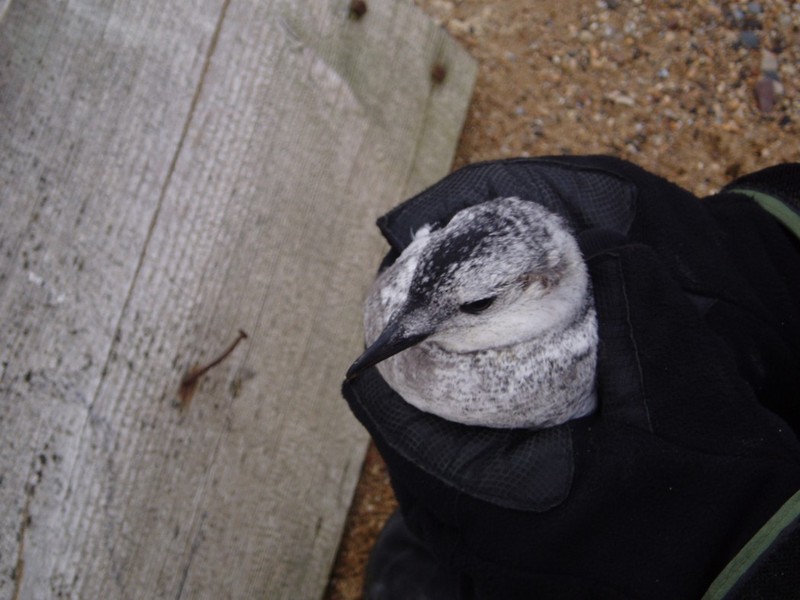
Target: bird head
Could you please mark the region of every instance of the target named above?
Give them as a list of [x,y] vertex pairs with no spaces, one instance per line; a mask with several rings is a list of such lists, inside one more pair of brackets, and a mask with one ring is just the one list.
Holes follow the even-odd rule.
[[[467,208],[457,213],[447,225],[437,230],[423,228],[394,264],[379,275],[368,301],[366,325],[369,346],[347,371],[348,379],[400,352],[425,341],[438,344],[449,352],[466,353],[516,344],[564,327],[570,323],[576,311],[581,309],[589,288],[588,275],[576,241],[560,217],[537,203],[516,198],[500,198]],[[383,314],[379,322],[370,322],[369,314]]]

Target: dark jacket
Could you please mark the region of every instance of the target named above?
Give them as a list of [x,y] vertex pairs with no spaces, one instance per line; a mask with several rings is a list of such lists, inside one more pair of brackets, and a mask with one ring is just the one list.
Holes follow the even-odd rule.
[[[544,204],[567,218],[581,245],[591,275],[599,322],[598,411],[593,415],[542,431],[492,429],[454,424],[413,408],[390,389],[374,368],[344,385],[343,393],[355,415],[369,431],[387,464],[406,523],[446,568],[462,580],[463,597],[495,599],[534,598],[699,598],[740,550],[800,488],[800,245],[792,233],[745,193],[727,191],[700,201],[688,192],[629,163],[606,157],[562,157],[491,162],[465,167],[387,214],[377,223],[392,248],[384,263],[391,264],[410,241],[411,232],[428,223],[445,224],[460,208],[501,196],[517,196]],[[778,193],[800,196],[800,165],[780,167]],[[797,563],[793,574],[774,585],[800,585]],[[741,184],[766,185],[757,175]]]

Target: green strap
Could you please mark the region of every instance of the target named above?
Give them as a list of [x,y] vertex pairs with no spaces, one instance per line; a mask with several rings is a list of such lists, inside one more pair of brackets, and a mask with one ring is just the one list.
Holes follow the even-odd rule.
[[723,191],[742,194],[750,197],[756,201],[762,208],[771,214],[789,229],[796,237],[800,238],[800,215],[789,206],[778,198],[759,191],[746,189],[734,188]]
[[701,600],[718,600],[723,598],[739,580],[776,540],[780,534],[800,516],[800,491],[798,491],[781,507],[727,565],[714,581],[703,596]]

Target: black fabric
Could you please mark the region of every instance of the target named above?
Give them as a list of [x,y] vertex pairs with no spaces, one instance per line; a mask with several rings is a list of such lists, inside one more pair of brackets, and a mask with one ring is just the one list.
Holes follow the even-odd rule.
[[439,563],[424,544],[409,531],[400,513],[396,511],[389,519],[381,532],[369,559],[366,569],[363,600],[453,600],[471,594],[471,582],[467,579],[460,579],[457,574],[450,572]]
[[800,445],[797,438],[800,362],[800,250],[789,232],[749,199],[735,193],[699,201],[688,192],[629,163],[606,157],[565,157],[484,163],[460,170],[378,221],[392,248],[384,264],[392,261],[410,240],[411,233],[427,222],[444,223],[463,206],[508,194],[543,203],[566,216],[574,228],[589,266],[597,306],[600,340],[597,414],[540,432],[491,430],[448,423],[410,407],[384,384],[375,370],[344,385],[343,394],[384,455],[407,525],[447,569],[472,581],[471,598],[697,598],[741,547],[800,486]]
[[532,437],[529,431],[460,425],[425,413],[409,405],[396,394],[373,367],[363,376],[357,385],[347,388],[351,404],[362,419],[372,422],[382,437],[389,439],[399,452],[410,459],[420,468],[458,490],[504,507],[520,510],[544,511],[561,503],[568,494],[573,474],[571,435],[567,426],[551,427]]
[[800,262],[800,241],[793,237],[766,212],[759,209],[750,198],[737,194],[723,193],[707,199],[705,205],[717,224],[725,233],[720,242],[731,263],[739,266],[739,289],[752,290],[752,310],[744,310],[734,301],[720,299],[705,318],[712,328],[723,337],[735,354],[738,369],[746,379],[761,402],[786,418],[796,431],[800,431],[800,361]]
[[540,159],[539,168],[530,169],[531,159],[514,159],[471,165],[444,179],[421,194],[400,205],[378,220],[378,226],[394,252],[390,257],[396,257],[410,242],[415,231],[425,224],[443,227],[459,210],[494,198],[515,196],[535,201],[562,215],[576,231],[591,229],[604,229],[625,234],[634,218],[636,188],[632,183],[599,166],[576,165],[569,161],[554,160],[547,164]]
[[800,519],[795,519],[791,525],[787,527],[769,548],[741,578],[725,596],[726,600],[800,600],[800,589],[798,585],[796,573],[800,565]]
[[725,187],[729,190],[743,189],[759,191],[768,195],[777,197],[796,212],[800,214],[800,163],[787,163],[773,166],[754,173],[743,176]]

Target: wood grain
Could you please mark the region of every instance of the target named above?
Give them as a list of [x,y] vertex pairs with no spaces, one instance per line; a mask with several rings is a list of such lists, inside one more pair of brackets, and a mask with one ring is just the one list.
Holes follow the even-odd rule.
[[[372,222],[388,207],[447,173],[475,78],[475,64],[439,29],[407,2],[372,0],[363,19],[351,19],[347,2],[329,0],[310,3],[226,0],[29,2],[12,2],[0,27],[0,333],[0,596],[26,598],[312,598],[321,596],[365,449],[366,437],[338,395],[343,372],[361,347],[360,302],[382,249]],[[178,409],[178,389],[191,367],[214,360],[241,331],[248,334],[226,359],[202,376],[186,409]],[[447,79],[436,84],[429,75],[436,60],[447,64]]]

